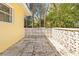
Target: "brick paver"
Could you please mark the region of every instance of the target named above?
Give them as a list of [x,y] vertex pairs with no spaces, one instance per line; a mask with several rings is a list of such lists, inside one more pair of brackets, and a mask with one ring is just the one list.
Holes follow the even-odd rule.
[[[0,55],[5,56],[60,56],[59,52],[56,50],[54,46],[52,47],[49,43],[47,39],[41,30],[30,29],[26,29],[26,34],[25,38],[20,41],[9,48],[7,49],[9,50],[7,50],[1,54]],[[35,34],[36,32],[36,36]],[[34,31],[35,31],[35,32],[34,33]],[[41,31],[41,32],[40,33],[40,31]],[[39,34],[40,34],[40,35],[39,36]]]

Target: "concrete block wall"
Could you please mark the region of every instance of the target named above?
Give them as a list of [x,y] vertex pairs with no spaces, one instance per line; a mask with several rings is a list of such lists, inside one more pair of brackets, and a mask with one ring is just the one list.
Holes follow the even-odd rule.
[[60,29],[54,28],[49,28],[45,30],[45,34],[52,44],[54,45],[61,55],[68,56],[79,56],[79,30],[78,29],[74,29],[64,28],[65,29],[59,28]]

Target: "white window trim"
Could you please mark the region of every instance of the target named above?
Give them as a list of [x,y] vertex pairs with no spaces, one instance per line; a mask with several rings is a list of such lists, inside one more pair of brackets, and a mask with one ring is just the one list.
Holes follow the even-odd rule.
[[[14,8],[9,4],[3,3],[1,3],[8,7],[12,9],[11,12],[13,14],[9,15],[12,16],[11,21],[12,22],[8,22],[0,21],[0,23],[5,23],[10,24],[14,24],[15,16],[14,18],[15,12]],[[5,13],[5,12],[4,11],[4,13]],[[7,14],[7,13],[6,12],[6,14]]]
[[13,15],[9,14],[8,13],[1,10],[0,11],[1,12],[7,15],[11,16]]

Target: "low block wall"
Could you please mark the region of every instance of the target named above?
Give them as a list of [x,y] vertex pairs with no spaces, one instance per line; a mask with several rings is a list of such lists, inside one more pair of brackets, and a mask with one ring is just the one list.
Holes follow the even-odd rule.
[[76,56],[78,55],[79,57],[79,29],[63,28],[57,28],[59,29],[56,28],[52,29],[54,28],[50,29],[51,28],[45,30],[45,34],[52,44],[54,45],[61,55],[68,56],[72,55],[71,56],[73,55]]

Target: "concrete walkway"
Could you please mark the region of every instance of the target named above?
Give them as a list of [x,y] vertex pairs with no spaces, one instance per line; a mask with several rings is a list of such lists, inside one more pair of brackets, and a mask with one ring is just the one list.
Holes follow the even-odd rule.
[[[20,40],[20,41],[9,48],[7,49],[9,50],[7,50],[1,54],[0,55],[5,56],[60,56],[60,55],[57,50],[56,50],[54,46],[53,47],[49,44],[48,40],[44,34],[39,28],[39,30],[37,29],[26,29],[26,34],[24,39]],[[36,34],[36,35],[35,36],[35,34]]]

